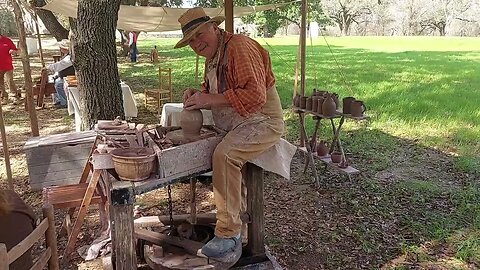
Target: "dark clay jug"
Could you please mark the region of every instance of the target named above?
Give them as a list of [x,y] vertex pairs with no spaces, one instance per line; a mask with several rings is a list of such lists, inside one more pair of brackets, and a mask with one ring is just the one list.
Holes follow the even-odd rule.
[[294,98],[293,101],[295,107],[300,107],[300,100],[301,96],[297,94]]
[[322,112],[323,116],[328,117],[330,117],[335,116],[336,112],[336,105],[334,100],[332,94],[327,94],[327,96],[324,101],[322,107]]
[[326,156],[328,154],[329,150],[329,149],[326,142],[323,140],[321,140],[317,145],[316,151],[318,156]]
[[312,97],[308,97],[306,103],[306,110],[311,111],[312,109],[312,103],[313,99]]
[[354,97],[345,97],[344,99],[343,97],[342,103],[343,113],[346,114],[350,114],[351,112],[351,103],[356,100],[355,99]]
[[302,96],[300,98],[300,108],[304,109],[306,108],[306,104],[307,100],[308,97]]
[[317,102],[317,107],[316,111],[318,114],[322,114],[322,106],[325,99],[323,96],[319,96]]
[[363,101],[357,100],[356,100],[351,103],[351,116],[356,117],[362,117],[365,111],[366,111],[366,107]]

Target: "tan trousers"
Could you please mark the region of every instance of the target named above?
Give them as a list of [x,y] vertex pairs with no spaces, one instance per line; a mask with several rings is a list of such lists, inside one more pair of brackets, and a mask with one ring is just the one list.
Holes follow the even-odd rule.
[[217,208],[217,219],[215,235],[224,238],[232,237],[240,233],[242,223],[240,219],[240,212],[246,210],[246,205],[245,200],[246,190],[244,185],[242,185],[242,168],[247,161],[253,159],[278,142],[283,132],[283,119],[268,119],[259,123],[255,122],[246,122],[227,133],[223,140],[217,146],[213,155],[213,182],[215,203]]
[[17,89],[13,79],[13,70],[7,71],[0,70],[0,86],[1,94],[2,98],[7,99],[8,97],[8,93],[6,92],[5,83],[5,76],[9,87],[9,91],[14,95],[18,94],[17,93]]

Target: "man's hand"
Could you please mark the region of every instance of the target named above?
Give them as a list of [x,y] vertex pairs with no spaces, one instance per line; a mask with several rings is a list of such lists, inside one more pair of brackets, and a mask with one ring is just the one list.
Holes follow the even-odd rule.
[[193,88],[188,88],[184,90],[183,97],[183,103],[185,104],[188,99],[194,94],[198,91],[197,90]]
[[[184,107],[186,110],[201,109],[210,109],[211,104],[210,99],[210,94],[208,94],[200,92],[195,92],[194,94],[187,98],[187,99],[184,103]],[[184,96],[185,98],[185,94],[184,92]]]

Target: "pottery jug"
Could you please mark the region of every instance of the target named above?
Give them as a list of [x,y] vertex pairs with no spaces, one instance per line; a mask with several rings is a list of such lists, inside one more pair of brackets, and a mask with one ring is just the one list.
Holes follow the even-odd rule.
[[357,100],[356,100],[351,103],[351,116],[356,117],[362,117],[364,112],[366,111],[366,107],[363,101]]
[[300,97],[301,99],[300,95],[297,94],[297,96],[296,94],[293,100],[293,105],[296,107],[300,107]]
[[331,159],[332,163],[340,163],[342,160],[342,153],[340,152],[333,152],[331,155]]
[[329,149],[326,142],[323,140],[321,140],[317,145],[316,151],[318,156],[326,156],[328,154],[329,150]]
[[312,103],[313,99],[312,97],[308,97],[306,103],[306,110],[311,111],[312,109]]
[[339,107],[339,95],[336,93],[331,93],[332,99],[334,100],[336,108],[337,110]]
[[184,109],[181,113],[180,121],[180,125],[183,131],[184,135],[199,135],[203,124],[203,116],[201,111],[199,110],[186,110]]
[[342,103],[343,113],[346,114],[350,114],[351,112],[351,103],[356,100],[355,99],[354,97],[345,97],[344,99],[343,97]]
[[318,99],[317,103],[317,107],[316,111],[318,114],[322,114],[322,106],[325,99],[323,96],[319,96]]
[[312,109],[311,109],[313,112],[317,112],[318,104],[318,100],[321,98],[318,96],[312,96]]
[[323,116],[328,117],[330,117],[335,116],[336,112],[336,105],[334,100],[332,94],[327,94],[327,96],[324,101],[322,107],[322,112]]
[[302,96],[300,98],[300,107],[301,109],[305,109],[306,108],[306,104],[307,100],[308,97]]

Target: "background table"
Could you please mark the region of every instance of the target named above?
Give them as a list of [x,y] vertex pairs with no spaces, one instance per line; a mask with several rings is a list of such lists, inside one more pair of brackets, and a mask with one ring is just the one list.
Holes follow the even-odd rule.
[[[69,86],[67,80],[64,81],[64,86],[67,98],[67,106],[69,115],[75,114],[75,131],[81,131],[81,118],[80,101],[80,97],[79,92],[77,87]],[[129,86],[123,82],[120,83],[122,89],[123,99],[124,115],[126,119],[137,117],[138,111],[134,97],[132,92]]]

